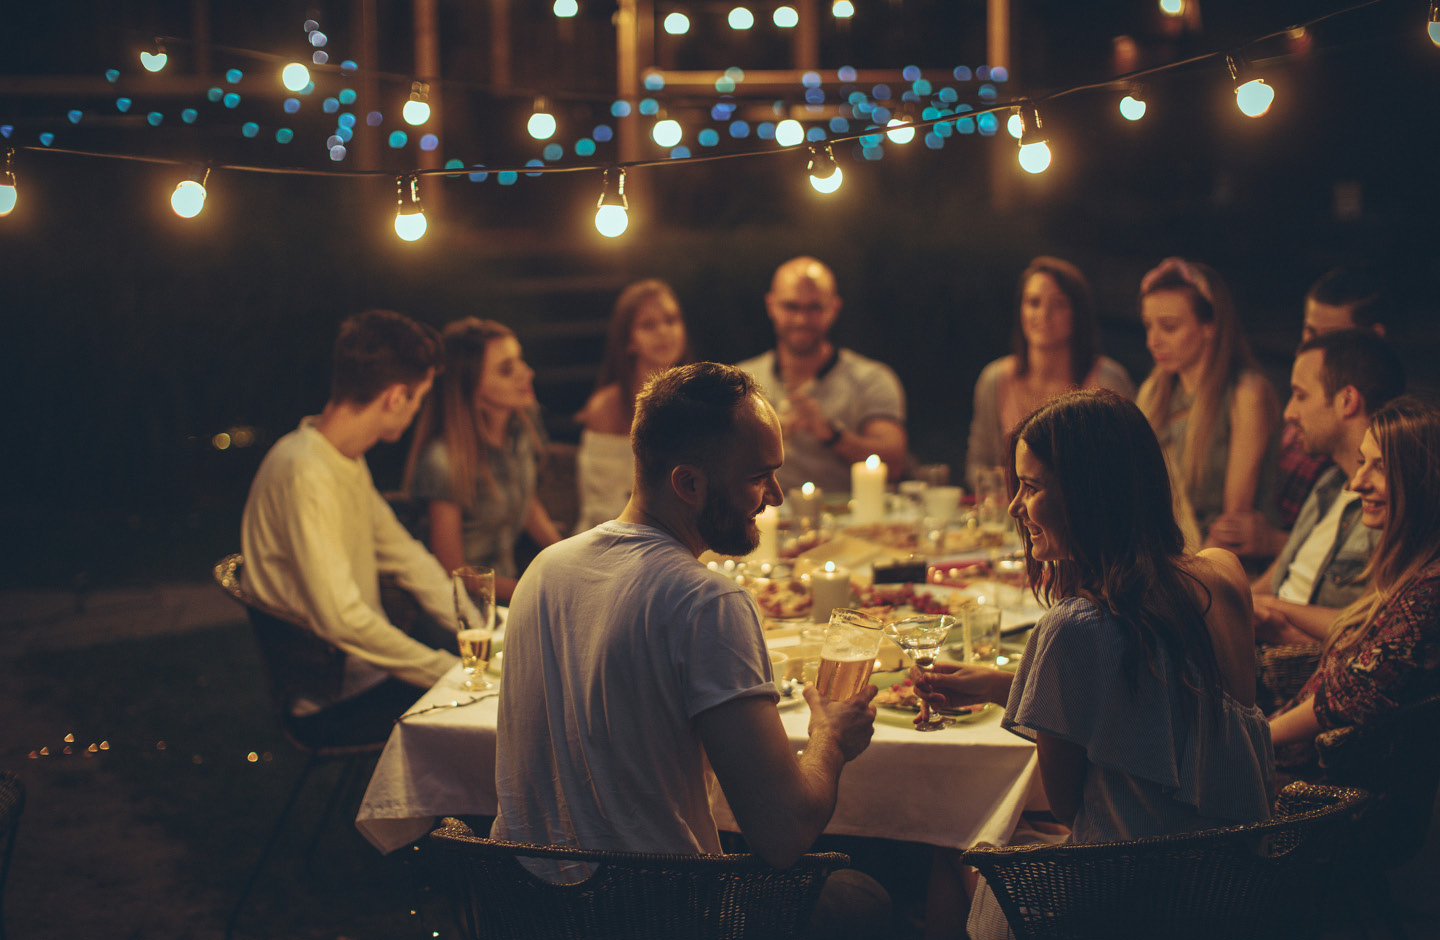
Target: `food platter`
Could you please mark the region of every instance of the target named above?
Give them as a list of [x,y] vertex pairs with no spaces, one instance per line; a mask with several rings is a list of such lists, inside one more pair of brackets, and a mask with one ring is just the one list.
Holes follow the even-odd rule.
[[[1000,586],[990,581],[975,581],[964,587],[930,584],[892,584],[876,585],[858,590],[856,601],[858,608],[882,620],[917,614],[949,614],[959,618],[967,608],[974,607],[984,597],[994,597]],[[1028,594],[1022,594],[1017,605],[1001,607],[1001,636],[1015,635],[1033,626],[1045,612]]]

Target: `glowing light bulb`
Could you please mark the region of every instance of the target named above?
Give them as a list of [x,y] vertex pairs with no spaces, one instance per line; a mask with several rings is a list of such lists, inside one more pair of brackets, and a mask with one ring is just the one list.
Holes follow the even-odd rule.
[[1124,118],[1129,121],[1137,121],[1144,117],[1147,110],[1147,103],[1142,99],[1128,93],[1119,101],[1119,111]]
[[663,22],[663,27],[666,33],[672,35],[682,35],[688,33],[690,26],[690,20],[684,13],[675,12],[667,15]]
[[555,134],[557,127],[555,118],[549,113],[548,104],[544,98],[540,97],[536,99],[534,110],[527,123],[528,133],[537,140],[546,140]]
[[308,86],[311,80],[309,69],[302,63],[290,63],[283,68],[281,75],[281,82],[287,90],[294,92],[300,92]]
[[198,215],[203,209],[207,194],[205,187],[201,182],[191,179],[180,181],[172,194],[170,202],[173,210],[179,217],[189,219]]
[[1236,88],[1236,103],[1241,112],[1250,118],[1258,118],[1267,113],[1273,103],[1275,92],[1267,83],[1260,79],[1253,79],[1242,84]]
[[731,9],[728,15],[728,22],[731,28],[737,30],[747,30],[753,27],[754,23],[754,16],[748,8],[742,6],[738,6]]
[[143,68],[152,73],[158,73],[164,69],[168,61],[168,57],[162,44],[157,39],[154,51],[142,51],[139,56]]
[[394,228],[397,236],[406,241],[412,242],[418,240],[426,233],[428,226],[418,195],[418,178],[412,175],[408,179],[401,177],[397,177],[397,214],[394,220]]
[[1161,13],[1168,17],[1177,17],[1182,15],[1184,11],[1184,0],[1159,0],[1159,6]]
[[[905,145],[914,139],[915,131],[914,127],[903,127],[899,129],[886,131],[886,135],[893,143]],[[901,125],[909,124],[911,119],[904,117],[895,117],[888,121],[887,126],[892,128]]]
[[803,142],[805,138],[804,128],[797,120],[787,119],[778,123],[775,130],[775,141],[782,146],[794,146]]
[[849,18],[854,16],[854,7],[851,0],[836,0],[832,7],[832,14],[837,18]]
[[772,15],[772,19],[775,26],[779,28],[786,29],[793,28],[798,25],[799,19],[798,12],[792,7],[787,5],[783,5],[776,8]]
[[836,192],[843,182],[843,173],[834,159],[830,148],[827,143],[822,149],[820,145],[812,145],[810,149],[809,172],[810,183],[815,190],[824,194]]
[[553,7],[554,15],[560,18],[570,18],[578,15],[578,3],[574,0],[555,0]]
[[1011,114],[1007,120],[1006,127],[1009,134],[1014,138],[1018,140],[1022,137],[1024,130],[1024,122],[1018,111]]
[[1021,167],[1031,174],[1038,174],[1047,169],[1051,163],[1052,155],[1048,145],[1045,141],[1026,144],[1022,144],[1019,150],[1018,160]]
[[406,123],[415,126],[422,125],[428,121],[431,115],[431,109],[427,102],[413,99],[407,101],[402,108],[402,116]]
[[1427,30],[1427,35],[1434,45],[1440,48],[1440,0],[1431,0],[1428,17]]
[[672,119],[662,119],[656,123],[652,131],[652,137],[655,143],[663,147],[672,147],[679,143],[683,135],[683,131],[679,122]]
[[18,196],[16,186],[11,182],[6,182],[0,183],[0,217],[6,216],[12,212],[17,202]]
[[[623,169],[613,168],[606,170],[604,188],[598,204],[595,219],[595,225],[598,232],[605,237],[614,238],[624,233],[628,227],[628,207],[624,192],[625,173]],[[612,178],[616,181],[614,191],[611,187]]]

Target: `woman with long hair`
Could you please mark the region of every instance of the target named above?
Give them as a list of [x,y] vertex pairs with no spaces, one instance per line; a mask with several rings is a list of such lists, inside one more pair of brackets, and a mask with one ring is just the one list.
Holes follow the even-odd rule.
[[1347,485],[1361,497],[1361,523],[1383,532],[1362,578],[1369,582],[1363,594],[1337,617],[1324,644],[1319,667],[1294,700],[1271,719],[1271,734],[1282,764],[1303,778],[1314,768],[1316,735],[1326,729],[1367,722],[1440,691],[1440,455],[1440,410],[1411,396],[1400,396],[1376,412],[1359,448],[1362,463]]
[[1136,400],[1157,434],[1171,469],[1181,523],[1191,544],[1220,544],[1210,536],[1210,526],[1220,514],[1270,508],[1279,412],[1277,395],[1257,366],[1241,328],[1230,292],[1216,271],[1203,264],[1169,257],[1143,277],[1140,290],[1141,315],[1154,367],[1142,385]]
[[575,531],[580,532],[617,517],[630,497],[633,474],[633,460],[629,438],[636,395],[649,376],[669,367],[694,361],[680,306],[670,286],[657,279],[646,279],[631,284],[618,296],[609,325],[605,349],[596,388],[575,419],[583,426],[577,458],[577,478],[580,506]]
[[[1036,742],[1041,779],[1052,811],[1077,843],[1125,840],[1267,819],[1274,786],[1273,758],[1265,716],[1254,705],[1254,658],[1248,578],[1233,554],[1217,548],[1189,554],[1173,514],[1167,465],[1152,429],[1135,404],[1106,389],[1061,394],[1024,419],[1016,430],[1012,448],[1015,492],[1009,509],[1024,543],[1031,584],[1049,608],[1032,633],[1016,674],[977,665],[941,665],[912,672],[919,695],[940,706],[987,700],[1006,705],[1002,726]],[[984,891],[972,909],[971,938],[988,936],[997,909]],[[942,936],[946,917],[937,911],[935,936]],[[942,856],[936,870],[954,862]]]
[[1108,388],[1133,399],[1136,387],[1122,365],[1100,353],[1098,329],[1089,284],[1077,266],[1058,258],[1038,255],[1021,274],[1017,290],[1017,311],[1012,336],[1013,353],[988,363],[976,381],[966,459],[966,479],[973,488],[980,470],[1002,465],[1008,457],[1006,443],[1009,433],[1025,415],[1056,395],[1074,388]]
[[494,321],[468,317],[448,324],[442,334],[446,362],[419,416],[402,484],[408,497],[425,507],[420,531],[438,560],[448,571],[467,563],[495,569],[497,597],[507,601],[518,577],[514,548],[523,530],[542,548],[561,538],[535,491],[544,448],[530,369],[522,357],[521,347],[512,330]]

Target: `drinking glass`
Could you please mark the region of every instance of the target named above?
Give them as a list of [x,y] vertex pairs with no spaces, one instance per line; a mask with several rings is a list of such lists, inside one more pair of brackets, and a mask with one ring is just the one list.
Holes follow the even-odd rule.
[[495,620],[495,574],[493,569],[485,566],[463,566],[452,571],[452,585],[458,625],[457,641],[463,669],[467,677],[460,687],[467,691],[483,691],[494,687],[484,676],[490,658]]
[[983,603],[962,612],[962,632],[964,647],[964,657],[966,661],[995,665],[1001,648],[1001,609],[993,604]]
[[1004,470],[1000,466],[977,470],[976,487],[976,507],[977,519],[982,532],[994,538],[1003,538],[1006,530],[1009,526],[1007,493]]
[[858,693],[868,683],[882,637],[882,622],[860,611],[846,608],[837,608],[832,611],[822,647],[816,682],[817,690],[826,698],[836,701],[848,699]]
[[[954,617],[947,615],[921,615],[886,622],[884,632],[911,657],[916,666],[923,668],[932,666],[939,651],[956,622]],[[920,714],[915,726],[918,731],[931,731],[940,730],[953,722],[949,719],[930,712],[928,703],[921,697],[920,702]]]
[[826,628],[817,626],[804,628],[799,631],[797,647],[791,657],[792,674],[795,670],[796,659],[800,661],[799,676],[791,676],[806,684],[817,684],[819,662],[824,643]]

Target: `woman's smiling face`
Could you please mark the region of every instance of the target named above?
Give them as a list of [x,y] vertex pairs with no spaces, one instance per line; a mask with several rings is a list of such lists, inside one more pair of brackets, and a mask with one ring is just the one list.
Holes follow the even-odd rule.
[[1051,470],[1039,459],[1022,438],[1018,443],[1015,454],[1015,470],[1018,482],[1017,491],[1009,506],[1009,514],[1025,528],[1031,539],[1031,556],[1037,561],[1058,561],[1070,558],[1063,500]]

